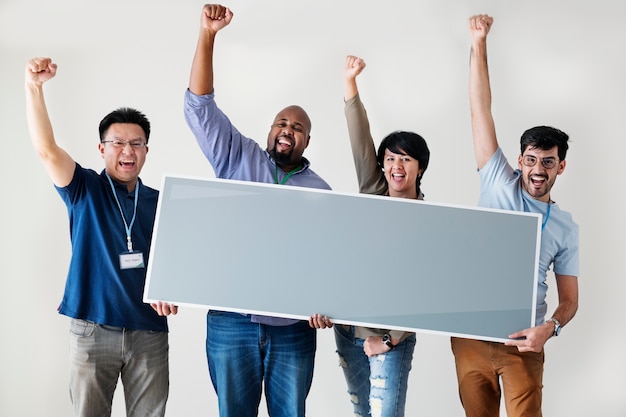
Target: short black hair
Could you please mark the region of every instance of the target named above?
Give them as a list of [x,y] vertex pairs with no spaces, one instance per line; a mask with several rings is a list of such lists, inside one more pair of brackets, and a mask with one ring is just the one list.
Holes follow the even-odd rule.
[[424,138],[417,133],[405,131],[394,131],[385,137],[380,144],[377,153],[377,161],[382,170],[384,166],[385,149],[397,154],[406,154],[418,161],[422,174],[417,178],[416,185],[418,196],[420,195],[420,189],[421,179],[429,164],[430,151]]
[[121,107],[106,115],[99,124],[99,133],[100,141],[102,142],[108,130],[112,124],[119,123],[136,124],[140,126],[144,132],[146,139],[146,143],[148,143],[150,132],[150,122],[146,116],[141,112],[135,109],[127,107]]
[[545,150],[551,149],[557,145],[559,161],[565,160],[568,147],[569,136],[565,133],[557,128],[546,126],[536,126],[525,131],[522,135],[520,140],[521,154],[529,147]]

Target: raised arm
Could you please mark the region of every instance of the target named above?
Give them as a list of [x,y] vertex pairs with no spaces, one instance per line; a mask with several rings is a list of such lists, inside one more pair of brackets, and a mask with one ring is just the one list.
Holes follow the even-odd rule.
[[344,70],[344,88],[345,114],[348,130],[359,187],[359,192],[369,194],[384,195],[388,188],[383,172],[378,165],[375,148],[366,111],[359,97],[356,77],[365,69],[365,62],[360,58],[348,55],[346,59]]
[[56,144],[43,93],[43,84],[56,75],[57,67],[50,58],[37,57],[30,60],[26,65],[25,72],[26,110],[28,127],[32,143],[54,184],[60,187],[68,186],[73,176],[76,164],[69,154]]
[[213,53],[215,37],[217,32],[229,24],[233,16],[231,10],[224,6],[216,4],[206,4],[203,8],[201,16],[201,25],[191,71],[189,85],[189,90],[196,95],[203,95],[212,93],[214,88],[213,69]]
[[469,19],[469,28],[471,39],[469,90],[472,130],[476,162],[480,170],[496,151],[498,146],[493,118],[491,110],[491,94],[488,68],[486,39],[494,19],[487,15],[475,15]]
[[356,77],[362,72],[366,65],[364,61],[360,58],[355,56],[349,55],[346,59],[345,63],[344,72],[344,100],[347,101],[355,97],[358,93],[358,87],[356,81]]

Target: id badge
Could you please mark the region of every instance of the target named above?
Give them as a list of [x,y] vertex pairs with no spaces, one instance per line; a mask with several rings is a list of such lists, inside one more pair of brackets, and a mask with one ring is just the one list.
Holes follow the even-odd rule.
[[145,268],[143,254],[144,253],[136,251],[138,252],[126,252],[119,255],[120,263],[120,269],[124,270],[126,269]]

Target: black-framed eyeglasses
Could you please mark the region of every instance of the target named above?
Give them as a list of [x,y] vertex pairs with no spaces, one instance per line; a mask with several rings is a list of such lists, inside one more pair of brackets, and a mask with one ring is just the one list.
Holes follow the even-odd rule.
[[[560,162],[557,158],[553,157],[544,157],[546,158],[541,158],[541,162],[542,166],[546,169],[552,169]],[[524,155],[522,158],[522,162],[525,166],[532,167],[536,165],[538,158],[532,155]]]
[[125,145],[129,145],[134,149],[139,149],[147,147],[146,143],[140,140],[125,141],[121,140],[104,140],[100,142],[103,143],[110,143],[113,147],[118,148],[124,148],[127,146]]

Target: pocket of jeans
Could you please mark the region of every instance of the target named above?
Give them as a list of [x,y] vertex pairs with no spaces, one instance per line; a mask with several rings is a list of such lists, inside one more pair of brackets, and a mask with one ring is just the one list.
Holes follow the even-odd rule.
[[88,321],[80,319],[72,319],[70,327],[70,333],[75,336],[80,337],[89,337],[93,335],[95,330],[95,323]]

